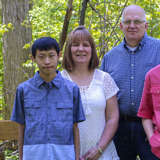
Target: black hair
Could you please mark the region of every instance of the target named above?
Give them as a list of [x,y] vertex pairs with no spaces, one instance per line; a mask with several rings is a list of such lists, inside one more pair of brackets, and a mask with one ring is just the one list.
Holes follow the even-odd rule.
[[32,46],[32,55],[35,59],[36,55],[36,51],[39,50],[41,51],[46,50],[55,49],[57,53],[57,55],[59,55],[60,49],[59,50],[59,45],[56,40],[50,37],[42,37],[34,41],[34,42]]

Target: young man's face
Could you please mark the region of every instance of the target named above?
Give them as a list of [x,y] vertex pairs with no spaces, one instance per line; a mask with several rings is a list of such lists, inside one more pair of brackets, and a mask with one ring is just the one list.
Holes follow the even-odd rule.
[[37,63],[39,69],[39,73],[41,77],[45,80],[52,78],[54,78],[56,75],[56,69],[58,62],[59,57],[55,49],[50,49],[52,50],[46,50],[48,51],[44,50],[42,51],[38,50],[36,51],[36,55],[34,59],[33,57],[33,61],[36,63]]

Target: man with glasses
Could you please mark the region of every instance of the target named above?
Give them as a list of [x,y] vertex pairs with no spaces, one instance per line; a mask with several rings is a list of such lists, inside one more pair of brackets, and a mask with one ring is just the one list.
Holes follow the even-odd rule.
[[137,113],[140,103],[144,82],[146,72],[152,68],[160,63],[160,41],[148,36],[146,32],[148,25],[146,19],[145,12],[140,6],[134,5],[130,5],[124,9],[122,16],[122,20],[120,24],[120,27],[124,34],[124,39],[119,45],[115,47],[105,55],[102,61],[101,69],[109,73],[114,79],[118,86],[120,90],[118,94],[118,99],[120,114],[119,126],[114,139],[117,151],[121,160],[136,160],[137,154],[141,160],[158,160],[152,153],[141,122],[141,119],[137,117]]

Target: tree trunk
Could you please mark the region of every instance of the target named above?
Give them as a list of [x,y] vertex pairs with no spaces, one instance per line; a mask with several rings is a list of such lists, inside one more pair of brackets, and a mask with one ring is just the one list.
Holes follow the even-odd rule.
[[14,100],[15,91],[18,84],[26,79],[29,74],[29,76],[33,75],[33,68],[27,68],[23,67],[23,63],[27,61],[29,57],[30,49],[23,49],[24,45],[27,43],[31,42],[32,38],[31,28],[23,26],[22,22],[27,18],[30,5],[28,0],[1,0],[2,4],[2,23],[7,25],[8,23],[12,23],[13,27],[14,27],[13,30],[9,30],[8,32],[4,34],[3,39],[3,49],[2,47],[3,52],[4,74],[4,87],[3,89],[4,93],[5,105],[3,111],[4,109],[4,119],[9,119],[11,114],[12,109]]
[[66,12],[66,14],[64,20],[63,27],[62,31],[60,35],[59,46],[60,44],[60,50],[62,50],[67,36],[67,34],[69,23],[72,13],[72,6],[73,8],[72,4],[73,0],[68,0],[68,4],[67,7],[68,5]]
[[82,4],[82,8],[81,12],[79,25],[84,25],[85,19],[85,13],[87,6],[87,2],[88,4],[89,0],[83,0]]

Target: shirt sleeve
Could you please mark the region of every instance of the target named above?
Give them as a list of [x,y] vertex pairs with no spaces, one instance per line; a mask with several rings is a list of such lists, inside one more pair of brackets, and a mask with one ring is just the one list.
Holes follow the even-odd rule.
[[104,86],[104,91],[106,99],[106,100],[117,94],[117,93],[119,90],[119,89],[116,84],[114,80],[112,78],[108,73],[105,73],[104,77],[103,88]]
[[154,112],[153,114],[153,109],[152,96],[150,90],[151,88],[150,77],[151,76],[147,75],[145,80],[144,85],[142,96],[139,109],[138,112],[138,114],[137,115],[142,118],[145,118],[152,119]]
[[24,107],[23,94],[23,89],[22,87],[18,87],[16,91],[16,93],[14,103],[13,109],[11,117],[11,120],[21,124],[24,124],[25,122],[24,109],[23,105]]
[[74,116],[73,121],[75,123],[80,122],[85,120],[85,116],[81,100],[80,92],[78,87],[76,87],[78,86],[74,87],[74,94],[73,92],[74,97],[74,101],[73,112],[74,115],[73,118]]

